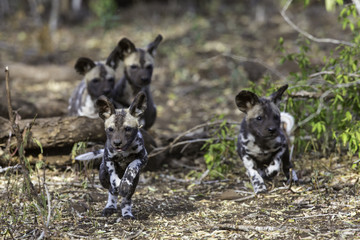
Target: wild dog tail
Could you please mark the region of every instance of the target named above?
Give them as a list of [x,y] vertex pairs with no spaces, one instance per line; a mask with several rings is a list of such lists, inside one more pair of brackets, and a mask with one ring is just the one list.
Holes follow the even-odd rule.
[[75,157],[75,160],[82,161],[91,161],[91,160],[103,157],[104,153],[104,149],[100,149],[95,151],[82,154]]
[[295,125],[295,121],[294,117],[290,114],[286,112],[281,112],[281,127],[285,130],[286,134],[287,141],[290,148],[290,151],[289,156],[291,162],[294,148],[293,142],[294,144],[294,135],[292,132],[293,129]]
[[291,136],[292,133],[291,132],[295,125],[295,121],[293,116],[286,112],[281,112],[281,119],[282,125],[288,136]]

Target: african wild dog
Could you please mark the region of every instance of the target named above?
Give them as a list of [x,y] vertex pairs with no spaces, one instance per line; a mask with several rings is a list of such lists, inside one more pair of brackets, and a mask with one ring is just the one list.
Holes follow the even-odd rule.
[[110,54],[105,62],[95,62],[88,58],[82,57],[78,59],[75,65],[75,70],[80,74],[84,76],[83,80],[79,84],[74,91],[69,101],[69,105],[68,109],[69,115],[74,116],[86,116],[92,118],[98,117],[95,105],[97,98],[103,95],[110,97],[114,88],[116,76],[115,71],[117,67],[120,60],[119,53],[117,47]]
[[[285,135],[280,125],[281,120],[279,106],[283,92],[287,89],[288,85],[284,85],[277,91],[268,98],[260,98],[255,94],[249,91],[242,91],[236,96],[235,101],[240,111],[246,114],[241,124],[237,147],[237,151],[245,166],[253,187],[255,193],[266,192],[266,187],[263,179],[270,179],[277,175],[282,164],[283,171],[287,179],[290,180],[290,170],[293,166],[289,158],[289,149]],[[298,179],[294,170],[292,170],[292,178],[297,183]]]
[[154,124],[156,117],[156,109],[150,89],[150,84],[152,79],[152,75],[154,67],[154,59],[156,50],[158,46],[163,39],[161,35],[158,35],[155,40],[148,45],[146,49],[140,48],[136,48],[134,44],[129,39],[125,38],[121,39],[118,45],[121,59],[124,64],[124,77],[115,85],[114,98],[116,107],[128,107],[130,104],[129,99],[132,99],[138,92],[143,91],[147,97],[147,108],[142,119],[142,124],[144,125],[144,129],[149,129]]
[[118,194],[122,197],[121,210],[123,218],[134,218],[131,211],[131,207],[132,203],[131,198],[135,191],[139,178],[140,171],[144,168],[147,163],[147,152],[144,146],[144,142],[141,134],[139,130],[140,127],[139,120],[146,108],[146,95],[141,91],[136,97],[128,109],[115,109],[112,103],[106,97],[102,96],[97,100],[96,104],[99,110],[99,115],[104,121],[105,129],[107,138],[103,155],[102,162],[100,166],[99,175],[100,181],[103,187],[109,189],[108,197],[108,201],[102,213],[103,216],[109,216],[117,211],[117,198]]

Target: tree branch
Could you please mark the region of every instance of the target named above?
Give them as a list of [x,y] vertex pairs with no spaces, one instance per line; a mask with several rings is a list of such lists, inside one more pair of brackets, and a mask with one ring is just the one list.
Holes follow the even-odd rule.
[[353,2],[357,10],[359,17],[360,15],[360,0],[353,0]]
[[280,72],[276,69],[270,66],[266,63],[260,59],[254,58],[248,58],[246,57],[229,54],[221,54],[222,56],[229,57],[236,60],[243,62],[251,62],[256,63],[263,66],[264,67],[281,79],[286,79],[286,77]]
[[[171,149],[177,146],[193,143],[200,142],[204,142],[212,139],[213,138],[209,138],[195,139],[178,142],[181,138],[201,128],[213,126],[218,125],[224,122],[223,120],[219,120],[219,121],[212,122],[208,122],[203,124],[198,125],[182,133],[175,138],[171,143],[164,147],[160,147],[156,148],[149,154],[149,158],[152,157],[156,156],[162,153],[167,150]],[[227,121],[226,123],[229,124],[235,125],[239,125],[242,123],[236,122]]]
[[312,114],[308,116],[308,117],[301,121],[293,128],[292,133],[298,128],[302,126],[320,114],[324,106],[324,99],[336,89],[341,88],[345,88],[350,87],[355,85],[360,84],[360,80],[357,80],[357,81],[346,83],[342,83],[334,85],[333,87],[323,93],[320,97],[319,101],[319,105],[316,111]]
[[[289,19],[289,18],[286,14],[286,12],[292,2],[292,0],[288,0],[283,8],[280,13],[284,19],[291,27],[302,35],[315,42],[324,43],[328,43],[335,44],[339,45],[340,44],[346,45],[351,47],[355,47],[356,45],[353,43],[345,41],[335,39],[327,38],[318,38],[305,31],[301,29]],[[359,0],[354,0],[357,1]]]

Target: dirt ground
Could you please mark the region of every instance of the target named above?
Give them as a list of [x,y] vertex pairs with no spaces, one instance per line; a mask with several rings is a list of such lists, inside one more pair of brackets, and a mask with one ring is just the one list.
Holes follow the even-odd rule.
[[[50,194],[51,210],[38,210],[34,203],[25,200],[21,175],[0,176],[0,237],[4,239],[37,239],[45,228],[47,238],[52,239],[360,239],[360,223],[359,172],[351,169],[351,162],[347,157],[295,154],[294,161],[301,183],[290,188],[284,186],[283,175],[268,183],[269,193],[256,196],[252,194],[251,186],[241,162],[222,180],[204,179],[201,183],[189,173],[193,170],[205,172],[203,158],[189,156],[180,164],[167,164],[157,171],[143,173],[133,199],[135,220],[123,220],[120,215],[107,218],[99,216],[107,201],[107,191],[100,187],[96,169],[79,170],[77,163],[60,168],[51,166],[32,174],[33,181],[42,193],[44,178]],[[279,12],[281,7],[275,0],[261,4],[264,16],[255,15],[259,9],[248,0],[241,3],[213,1],[202,7],[182,6],[176,2],[163,5],[155,1],[149,4],[136,4],[119,12],[119,24],[107,30],[99,27],[92,27],[93,17],[80,25],[60,27],[54,34],[50,53],[42,53],[37,31],[26,20],[8,21],[0,27],[0,64],[10,68],[13,98],[29,102],[39,109],[53,103],[57,110],[45,116],[61,116],[66,114],[67,102],[72,90],[81,79],[72,68],[76,59],[82,56],[98,59],[106,58],[117,42],[123,37],[128,37],[137,45],[144,46],[161,33],[165,38],[158,48],[152,86],[152,92],[158,108],[158,118],[151,131],[160,137],[175,135],[222,114],[229,120],[240,121],[241,115],[234,105],[234,96],[251,81],[258,82],[263,80],[263,74],[269,73],[273,82],[281,78],[276,72],[284,76],[298,68],[292,64],[279,65],[280,53],[275,49],[279,37],[284,37],[286,46],[296,51],[295,41],[298,35],[283,19]],[[337,22],[337,13],[326,12],[322,4],[313,4],[305,9],[298,3],[294,3],[288,14],[294,22],[318,37],[348,38]],[[312,49],[320,58],[334,45],[323,44]],[[3,74],[0,79],[3,84]]]
[[[360,238],[359,187],[358,183],[359,175],[352,173],[345,173],[348,166],[337,163],[340,159],[331,159],[331,165],[322,166],[323,163],[306,160],[298,173],[303,174],[301,184],[290,188],[284,186],[283,176],[278,176],[274,182],[268,183],[269,193],[253,196],[248,178],[240,168],[230,174],[223,180],[204,181],[199,184],[196,179],[187,176],[188,170],[183,168],[173,169],[164,168],[155,172],[145,172],[142,176],[133,200],[133,210],[136,220],[125,220],[118,214],[107,218],[100,216],[107,199],[107,192],[100,186],[97,176],[97,170],[77,171],[71,168],[64,172],[54,169],[34,175],[33,182],[37,184],[45,177],[46,185],[49,189],[51,206],[50,219],[47,230],[47,236],[52,239],[356,239]],[[48,210],[40,214],[33,204],[25,205],[23,194],[15,194],[21,187],[19,177],[11,177],[1,177],[1,221],[4,221],[1,234],[4,239],[16,238],[36,239],[43,230],[48,217]]]

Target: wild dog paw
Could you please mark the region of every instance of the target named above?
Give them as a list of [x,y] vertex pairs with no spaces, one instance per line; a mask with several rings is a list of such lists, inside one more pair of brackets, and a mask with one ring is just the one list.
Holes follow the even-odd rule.
[[253,185],[254,190],[255,194],[264,193],[268,192],[267,191],[267,189],[265,185],[266,184],[261,184],[257,185]]
[[286,183],[289,184],[290,184],[290,180],[292,179],[292,183],[293,182],[297,184],[299,181],[299,180],[295,171],[296,170],[292,170],[291,175],[292,173],[292,178],[288,177],[290,178],[288,178]]
[[112,214],[117,213],[117,209],[112,207],[108,207],[108,208],[103,209],[102,214],[102,216],[107,217],[111,216]]
[[271,179],[277,175],[279,171],[280,170],[273,169],[269,167],[270,168],[265,169],[265,178],[267,179]]
[[123,215],[123,218],[128,220],[132,219],[136,219],[135,218],[132,214],[133,213],[129,213],[125,215]]
[[251,178],[251,182],[255,193],[257,194],[258,193],[263,193],[267,191],[263,178],[260,177],[260,175],[256,175]]

